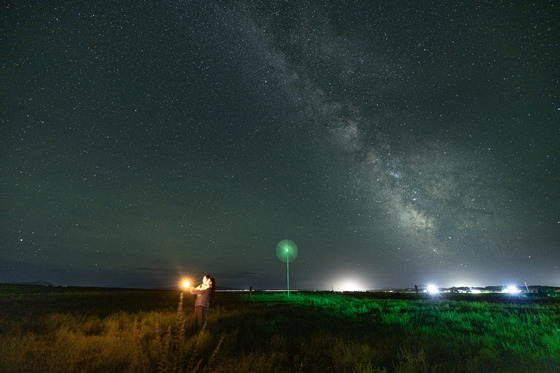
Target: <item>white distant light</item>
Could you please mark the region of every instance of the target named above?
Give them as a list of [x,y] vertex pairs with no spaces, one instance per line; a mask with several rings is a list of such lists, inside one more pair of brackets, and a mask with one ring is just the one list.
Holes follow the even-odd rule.
[[427,292],[432,295],[439,294],[439,289],[434,285],[431,284],[427,286]]
[[479,289],[470,289],[470,293],[475,294],[480,294],[481,292],[481,290]]
[[517,287],[512,285],[513,286],[509,286],[501,291],[503,292],[501,293],[515,294],[519,294],[521,292]]
[[366,286],[360,281],[354,278],[344,278],[333,282],[335,283],[333,285],[333,290],[338,291],[364,291],[366,290]]

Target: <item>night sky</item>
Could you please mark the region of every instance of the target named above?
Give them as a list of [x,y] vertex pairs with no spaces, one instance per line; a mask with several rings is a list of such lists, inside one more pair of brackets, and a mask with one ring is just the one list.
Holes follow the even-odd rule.
[[131,1],[6,1],[0,11],[0,282],[47,281],[53,284],[122,287],[157,287],[174,285],[183,274],[198,282],[205,272],[214,276],[219,287],[273,289],[285,287],[287,265],[276,258],[275,248],[280,239],[294,240],[300,253],[290,265],[291,289],[369,289],[434,284],[439,286],[524,284],[560,286],[560,17],[558,2],[498,1],[487,2],[402,1]]

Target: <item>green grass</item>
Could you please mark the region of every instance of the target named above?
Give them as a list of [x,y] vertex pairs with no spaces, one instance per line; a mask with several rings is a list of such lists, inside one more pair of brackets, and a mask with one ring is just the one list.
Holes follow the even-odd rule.
[[293,293],[289,298],[284,294],[258,293],[250,300],[247,294],[215,293],[208,316],[208,326],[199,334],[192,325],[193,296],[175,291],[154,291],[2,286],[0,296],[0,371],[43,372],[248,372],[513,372],[560,372],[560,304],[559,300],[528,299],[509,297],[443,297],[432,299],[423,297],[362,293],[348,295],[327,293]]

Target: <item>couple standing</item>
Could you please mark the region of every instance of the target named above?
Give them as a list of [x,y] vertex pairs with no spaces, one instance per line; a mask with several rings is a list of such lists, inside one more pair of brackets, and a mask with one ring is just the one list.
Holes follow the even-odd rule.
[[206,318],[210,302],[210,299],[213,294],[215,290],[215,280],[209,275],[205,275],[203,278],[203,283],[196,287],[190,289],[190,293],[197,295],[195,302],[194,321],[195,324],[199,330],[203,328],[206,324]]

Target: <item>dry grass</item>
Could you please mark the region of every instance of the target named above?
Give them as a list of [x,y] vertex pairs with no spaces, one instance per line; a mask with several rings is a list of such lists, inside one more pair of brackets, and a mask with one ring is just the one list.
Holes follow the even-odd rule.
[[[0,371],[23,372],[323,372],[472,372],[486,371],[507,372],[560,371],[560,310],[558,302],[520,304],[514,301],[499,303],[468,301],[438,300],[373,299],[332,294],[297,294],[287,298],[283,295],[255,294],[255,302],[245,302],[242,296],[218,293],[212,303],[208,318],[208,327],[198,333],[191,322],[194,297],[176,292],[138,292],[130,291],[96,292],[84,290],[74,292],[46,294],[3,290],[0,299]],[[31,311],[21,312],[25,307],[32,307]]]

